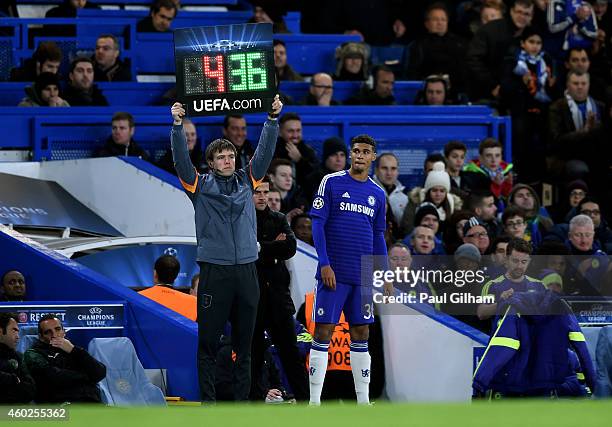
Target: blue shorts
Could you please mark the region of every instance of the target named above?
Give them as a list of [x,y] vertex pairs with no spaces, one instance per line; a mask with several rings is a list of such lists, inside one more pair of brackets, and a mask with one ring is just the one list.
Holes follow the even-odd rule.
[[341,312],[344,312],[345,320],[351,325],[369,324],[374,322],[374,310],[372,286],[355,286],[338,283],[336,283],[336,289],[332,290],[325,286],[322,281],[318,281],[315,296],[315,301],[313,313],[315,323],[337,324],[340,318]]

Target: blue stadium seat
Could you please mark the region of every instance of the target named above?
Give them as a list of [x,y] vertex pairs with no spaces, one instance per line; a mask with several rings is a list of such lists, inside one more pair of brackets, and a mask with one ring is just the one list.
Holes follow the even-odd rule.
[[6,38],[2,37],[0,40],[0,81],[7,81],[10,75],[10,70],[13,66],[13,52],[14,48],[13,45],[12,38]]
[[117,337],[115,338],[93,338],[88,347],[89,353],[107,367],[107,377],[99,383],[102,393],[102,398],[104,403],[115,406],[152,405],[166,405],[163,393],[157,386],[153,385],[147,377],[130,339],[126,337]]
[[612,396],[612,326],[609,325],[604,327],[600,330],[596,351],[595,363],[597,374],[595,393],[596,397],[608,397]]

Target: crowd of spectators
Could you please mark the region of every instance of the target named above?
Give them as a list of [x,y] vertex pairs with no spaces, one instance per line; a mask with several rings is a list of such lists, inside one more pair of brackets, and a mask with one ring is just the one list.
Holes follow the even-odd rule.
[[[362,81],[359,91],[345,101],[344,105],[396,105],[394,82],[401,80],[424,81],[414,104],[426,106],[482,104],[512,118],[512,153],[504,153],[502,142],[491,137],[481,140],[476,158],[469,158],[466,144],[450,140],[440,152],[431,152],[423,164],[423,184],[409,189],[401,181],[401,160],[394,152],[378,152],[372,178],[387,194],[387,239],[391,266],[419,266],[471,270],[487,267],[487,279],[475,293],[488,293],[492,282],[506,273],[508,256],[514,249],[527,264],[533,282],[559,293],[574,296],[612,295],[612,266],[607,259],[612,252],[612,195],[610,188],[612,149],[612,15],[607,0],[578,1],[552,0],[481,0],[410,2],[406,0],[316,1],[306,2],[301,11],[303,32],[358,35],[362,41],[346,43],[336,49],[337,68],[304,77],[288,63],[287,46],[281,39],[273,42],[275,70],[278,81],[309,81],[308,95],[294,103],[324,107],[342,104],[334,96],[334,82]],[[301,116],[290,111],[279,118],[280,132],[265,194],[269,211],[284,213],[295,239],[313,245],[309,214],[313,196],[325,175],[347,169],[351,161],[345,141],[335,137],[323,141],[321,157],[303,136]],[[11,80],[32,82],[19,106],[105,106],[109,104],[95,82],[131,81],[129,62],[121,59],[121,47],[116,36],[100,34],[93,55],[72,59],[67,78],[58,75],[63,52],[52,42],[41,42],[31,59],[11,71]],[[117,112],[111,119],[111,136],[93,155],[101,157],[127,155],[155,161],[135,140],[136,123],[128,112]],[[236,168],[246,167],[255,150],[247,137],[247,118],[234,114],[226,116],[219,133],[236,147]],[[148,16],[137,24],[138,32],[168,32],[181,7],[176,0],[155,0]],[[253,22],[272,22],[275,34],[289,32],[283,18],[286,8],[278,1],[253,1]],[[198,172],[207,172],[196,124],[183,120],[191,159]],[[2,278],[3,298],[11,302],[25,296],[25,281],[20,272],[9,272]],[[48,12],[47,17],[74,17],[78,8],[95,7],[85,0],[69,0]],[[372,62],[373,53],[384,46],[404,47],[400,64]],[[552,205],[542,205],[543,182],[554,184],[559,194]],[[480,328],[478,321],[493,314],[485,307],[473,307],[471,319],[460,317]],[[156,162],[160,168],[175,174],[170,150]],[[422,283],[423,290],[433,294],[447,291],[433,283]],[[160,292],[171,286],[173,278],[155,280]],[[5,336],[12,325],[10,320],[0,325]]]

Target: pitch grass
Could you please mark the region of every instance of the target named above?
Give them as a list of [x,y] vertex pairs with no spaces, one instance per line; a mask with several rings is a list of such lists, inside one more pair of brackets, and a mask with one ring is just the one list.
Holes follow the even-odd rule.
[[[366,426],[371,427],[406,426],[422,427],[427,426],[456,427],[460,426],[479,427],[503,427],[508,426],[533,427],[557,427],[572,426],[600,427],[612,425],[612,401],[531,401],[480,402],[461,404],[394,404],[382,401],[370,407],[357,407],[353,403],[339,404],[325,404],[317,409],[302,405],[267,405],[261,404],[239,405],[218,405],[214,407],[174,406],[163,408],[126,408],[69,405],[69,422],[46,422],[41,425],[56,424],[60,426],[110,427],[129,426],[159,427],[228,426],[253,427],[257,426],[276,427],[321,427],[325,426],[344,427]],[[36,425],[40,427],[40,422],[22,422],[16,426]]]

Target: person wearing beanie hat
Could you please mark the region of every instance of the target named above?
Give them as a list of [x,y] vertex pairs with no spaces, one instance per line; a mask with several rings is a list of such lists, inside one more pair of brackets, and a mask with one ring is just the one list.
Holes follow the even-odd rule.
[[38,75],[32,86],[27,86],[24,90],[26,95],[18,105],[19,107],[66,107],[70,106],[66,101],[59,96],[60,90],[59,77],[55,74],[48,72],[44,72]]
[[588,192],[588,187],[586,183],[580,179],[572,181],[567,185],[567,189],[569,197],[569,203],[572,208],[576,208],[581,201],[587,196]]
[[561,275],[555,271],[550,269],[545,269],[541,271],[540,279],[546,288],[547,289],[557,293],[563,293],[563,279]]
[[310,206],[314,194],[324,176],[328,174],[338,172],[346,169],[348,150],[347,146],[341,138],[337,137],[332,137],[325,140],[323,144],[322,157],[322,162],[320,166],[307,175],[302,186],[303,195],[306,200]]
[[480,264],[482,257],[480,252],[478,248],[474,245],[470,243],[464,243],[457,248],[454,255],[455,264],[458,269],[467,270],[473,270],[477,268]]
[[425,190],[427,191],[437,186],[442,187],[448,192],[450,191],[450,178],[446,170],[445,166],[443,162],[435,162],[432,169],[427,176],[425,183]]
[[405,236],[402,242],[408,246],[416,253],[414,246],[414,238],[417,227],[425,227],[430,229],[434,232],[433,241],[434,245],[430,254],[435,255],[442,255],[447,254],[440,236],[442,230],[440,224],[439,213],[436,207],[430,202],[423,202],[417,209],[414,219],[414,228],[411,233]]
[[415,215],[414,226],[415,227],[423,225],[434,230],[434,234],[437,234],[439,230],[439,223],[440,219],[438,211],[434,205],[430,202],[426,202],[421,204],[417,210]]
[[434,205],[438,212],[440,223],[440,229],[444,231],[444,222],[451,216],[455,209],[461,209],[462,200],[457,196],[450,193],[450,178],[442,161],[438,161],[433,164],[432,169],[426,174],[425,184],[423,188],[417,187],[413,188],[408,194],[409,202],[403,214],[400,226],[404,234],[409,234],[412,230],[414,222],[414,216],[418,207],[425,202],[429,202]]
[[441,222],[445,221],[454,212],[454,200],[450,194],[450,177],[446,171],[444,163],[440,161],[434,163],[432,170],[427,175],[423,189],[424,193],[424,200],[432,203],[437,209],[439,214],[439,218]]
[[578,206],[582,200],[588,197],[589,191],[588,186],[584,180],[580,179],[576,179],[568,183],[565,189],[566,192],[558,205],[551,207],[552,212],[551,213],[553,220],[557,223],[562,223],[567,224],[577,213]]
[[490,240],[486,226],[478,217],[472,217],[465,223],[463,231],[464,235],[463,240],[464,243],[470,243],[476,246],[479,250],[481,254],[485,254],[490,244]]

